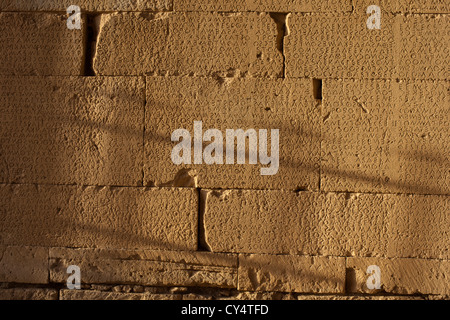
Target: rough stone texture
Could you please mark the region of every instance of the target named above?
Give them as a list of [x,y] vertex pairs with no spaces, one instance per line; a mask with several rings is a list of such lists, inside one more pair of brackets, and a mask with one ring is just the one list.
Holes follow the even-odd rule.
[[[421,196],[402,195],[398,196],[384,196],[388,198],[385,202],[386,208],[385,215],[386,219],[385,226],[387,229],[386,233],[378,235],[387,243],[386,248],[388,257],[407,257],[430,258],[449,259],[450,255],[448,244],[450,241],[450,214],[450,198],[447,196]],[[368,204],[364,209],[367,211],[377,209],[372,207]]]
[[450,65],[450,35],[448,31],[450,28],[450,15],[414,15],[410,16],[397,16],[394,27],[395,51],[394,62],[396,66],[396,77],[402,79],[436,79],[449,80],[450,74],[448,66]]
[[382,15],[382,25],[381,30],[369,30],[366,25],[368,15],[360,14],[318,15],[305,15],[291,14],[288,24],[290,32],[284,41],[286,61],[286,72],[288,77],[343,78],[372,79],[376,78],[387,79],[391,78],[410,79],[447,79],[449,74],[447,67],[450,63],[448,31],[450,18],[446,15],[393,16],[389,14]]
[[449,194],[450,173],[448,169],[450,162],[450,142],[443,128],[448,128],[449,116],[448,82],[416,81],[381,81],[325,80],[324,85],[322,149],[321,189],[327,191],[374,192],[436,194]]
[[[224,79],[166,78],[147,78],[147,92],[144,185],[159,186],[171,185],[176,186],[194,186],[204,188],[276,188],[317,190],[319,175],[320,129],[316,127],[320,117],[320,109],[313,98],[313,80],[292,80]],[[225,164],[226,148],[226,129],[255,129],[257,134],[260,129],[266,129],[270,138],[272,129],[280,129],[280,162],[278,174],[270,176],[261,176],[261,168],[271,167],[261,164],[258,157],[258,165],[250,165],[247,155],[246,165],[221,165],[217,164],[207,165],[174,165],[171,159],[171,152],[178,142],[171,142],[171,134],[178,129],[187,129],[194,139],[194,121],[203,121],[203,134],[209,129],[217,129],[221,131],[224,145],[223,160]],[[194,161],[194,143],[192,143],[192,162]],[[271,145],[269,141],[268,150],[270,155]],[[248,138],[246,150],[248,154]],[[205,142],[203,148],[209,144]]]
[[[178,11],[246,11],[273,12],[351,12],[354,4],[358,13],[360,9],[364,14],[366,9],[370,5],[377,5],[381,7],[383,11],[392,12],[431,13],[450,13],[450,4],[445,0],[331,0],[249,0],[245,1],[239,0],[162,0],[139,0],[135,1],[117,0],[77,0],[76,5],[80,6],[82,11],[98,12],[107,11],[165,11],[174,9]],[[0,4],[0,11],[64,11],[71,5],[76,4],[71,0],[41,0],[37,1],[23,0],[3,0]]]
[[0,183],[24,183],[67,184],[135,186],[142,185],[142,156],[144,105],[145,101],[144,80],[139,78],[121,78],[49,77],[6,77],[0,77],[0,110],[1,114],[0,125]]
[[174,9],[177,11],[248,11],[271,12],[339,12],[346,11],[350,12],[352,9],[352,5],[351,0],[249,0],[245,1],[239,0],[204,0],[200,1],[190,0],[174,0]]
[[212,300],[212,297],[210,296],[195,294],[187,294],[182,296],[182,300],[191,301],[208,300]]
[[84,290],[60,290],[60,300],[125,300],[180,300],[182,299],[181,295],[163,294],[137,293],[127,293],[107,292]]
[[428,298],[426,299],[434,301],[435,300],[450,300],[450,295],[431,295],[426,297]]
[[390,12],[395,13],[399,12],[406,13],[450,13],[450,3],[446,0],[353,0],[356,12],[361,13],[365,13],[369,5],[375,5],[379,6],[382,10],[382,12]]
[[82,19],[82,30],[68,30],[66,23],[67,18],[66,15],[42,13],[4,13],[0,12],[0,55],[2,59],[0,66],[0,75],[82,75],[84,66],[84,31],[85,25],[83,17]]
[[17,245],[30,245],[70,247],[127,248],[158,248],[182,250],[197,250],[197,228],[198,194],[195,190],[181,189],[154,189],[132,188],[56,186],[9,185],[0,185],[0,238],[4,244]]
[[233,295],[228,297],[217,297],[216,300],[272,300],[296,300],[294,296],[295,294],[296,293],[291,293],[269,292],[238,292]]
[[[393,259],[371,258],[347,258],[347,288],[349,292],[360,293],[372,293],[381,292],[395,294],[434,294],[449,295],[450,289],[448,285],[448,277],[450,270],[450,264],[448,260],[432,260],[410,259]],[[381,271],[381,290],[369,290],[366,283],[369,277],[366,273],[367,269],[370,265],[375,265],[379,267]]]
[[423,13],[450,13],[450,3],[445,0],[397,0],[397,10],[404,12]]
[[287,256],[261,255],[239,255],[239,266],[238,281],[239,285],[238,289],[242,291],[264,291],[314,293],[344,293],[345,287],[345,258],[325,257]]
[[[96,56],[94,60],[94,70],[101,75],[142,75],[146,74],[195,75],[211,75],[215,73],[234,71],[255,76],[274,77],[282,75],[283,71],[283,59],[282,54],[278,49],[278,31],[276,22],[267,13],[166,13],[160,14],[135,13],[131,14],[114,14],[103,17],[100,27]],[[133,33],[133,37],[128,36]]]
[[[5,247],[3,243],[0,247],[0,282],[24,283],[33,284],[43,284],[48,283],[48,249],[40,247],[19,247],[11,246]],[[5,292],[0,293],[1,297],[6,294]],[[19,297],[21,293],[17,292],[17,297]]]
[[75,0],[77,1],[69,0],[40,0],[36,1],[24,0],[3,0],[0,4],[0,11],[65,11],[70,5],[76,5],[80,7],[82,11],[128,11],[151,10],[155,11],[168,10],[172,10],[172,0],[136,0],[132,1],[126,0]]
[[[23,300],[271,300],[449,300],[450,187],[449,102],[450,0],[79,0],[0,0],[0,299]],[[275,176],[262,176],[259,169],[271,167],[260,163],[253,165],[175,165],[171,160],[173,131],[185,128],[193,137],[194,121],[203,121],[203,131],[216,128],[224,135],[226,129],[280,130],[280,166]],[[382,289],[368,291],[366,270],[370,264],[382,267]],[[72,4],[82,7],[82,30],[68,30],[66,9]],[[82,290],[66,290],[68,265],[81,266]],[[368,5],[381,6],[381,30],[367,30]]]
[[393,51],[392,44],[394,40],[393,31],[393,17],[388,15],[383,16],[383,26],[381,30],[368,30],[366,24],[367,16],[354,14],[336,15],[305,15],[291,14],[289,18],[289,34],[284,40],[284,44],[286,60],[286,71],[288,77],[345,78],[372,78],[380,77],[385,78],[393,76]]
[[58,300],[58,291],[54,289],[29,288],[12,288],[10,289],[0,289],[0,300]]
[[121,284],[135,284],[155,286],[186,286],[228,288],[237,288],[237,256],[228,254],[215,254],[204,252],[143,251],[106,250],[78,249],[60,249],[56,248],[50,250],[50,282],[66,283],[67,278],[66,270],[69,265],[80,266],[82,283]]
[[343,295],[339,294],[335,295],[324,295],[322,294],[318,295],[313,293],[306,295],[304,294],[272,292],[242,292],[230,297],[221,297],[216,300],[298,300],[302,301],[317,300],[335,300],[339,301],[356,300],[428,300],[437,299],[435,300],[446,299],[442,296],[425,296],[421,297],[417,296],[403,296],[369,295]]
[[322,255],[345,256],[345,255],[403,257],[446,258],[450,257],[448,248],[450,223],[448,214],[450,202],[446,196],[407,196],[360,194],[325,194],[305,192],[300,193],[276,191],[226,191],[222,193],[214,191],[204,192],[206,206],[204,218],[205,242],[215,252],[239,252],[252,253]]

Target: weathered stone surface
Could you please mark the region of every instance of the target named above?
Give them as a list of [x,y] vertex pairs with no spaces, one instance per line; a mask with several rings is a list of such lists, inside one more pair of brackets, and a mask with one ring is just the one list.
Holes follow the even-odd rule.
[[[0,248],[0,282],[22,283],[35,284],[43,284],[48,283],[48,249],[40,247],[26,247],[6,246],[2,245]],[[27,293],[17,291],[16,294],[11,291],[12,297],[19,298],[21,295],[33,297]],[[0,294],[1,295],[6,295],[6,291]]]
[[397,11],[407,12],[420,13],[450,13],[450,3],[445,0],[397,0]]
[[267,292],[239,292],[227,297],[215,297],[215,300],[295,300],[294,293]]
[[244,291],[264,291],[314,293],[344,293],[345,285],[345,259],[337,257],[321,257],[266,255],[239,255],[239,290]]
[[12,288],[10,289],[0,289],[0,300],[58,300],[58,291],[55,289],[28,288]]
[[16,75],[20,76],[31,75],[82,75],[84,66],[84,49],[85,35],[84,30],[85,26],[84,19],[82,19],[82,30],[68,30],[66,23],[67,18],[65,15],[44,13],[4,13],[0,12],[0,55],[2,59],[0,66],[0,75]]
[[143,79],[138,78],[62,77],[8,77],[0,77],[0,110],[1,114],[0,125],[0,183],[28,183],[102,185],[131,186],[142,185],[142,144],[145,95]]
[[[365,14],[365,9],[371,5],[377,5],[381,7],[383,11],[395,13],[396,12],[427,13],[450,13],[450,5],[444,0],[327,0],[249,0],[245,1],[239,0],[203,0],[199,1],[189,0],[145,0],[129,1],[107,0],[79,0],[75,3],[80,7],[82,11],[99,12],[106,11],[165,11],[173,9],[177,11],[247,11],[270,12],[348,12],[352,11],[352,2],[358,10],[362,10]],[[70,0],[42,0],[38,1],[22,0],[3,0],[0,4],[0,11],[65,11],[69,6],[75,4]]]
[[392,45],[394,41],[393,30],[393,17],[388,15],[383,18],[383,28],[379,30],[368,30],[366,24],[367,16],[354,14],[328,15],[309,15],[291,14],[289,18],[289,34],[284,40],[284,44],[286,60],[286,69],[287,77],[338,78],[387,78],[394,75],[393,49]]
[[[299,79],[283,80],[241,79],[237,78],[215,79],[148,77],[147,82],[147,92],[144,185],[157,186],[194,186],[204,188],[300,189],[317,190],[319,185],[320,129],[318,125],[320,118],[320,110],[314,97],[312,80]],[[269,138],[273,129],[279,129],[279,168],[276,174],[263,176],[260,169],[274,167],[275,165],[262,165],[259,156],[256,165],[249,165],[249,139],[246,137],[246,164],[237,164],[236,154],[234,165],[226,164],[226,129],[255,130],[257,135],[260,130],[265,129]],[[205,164],[204,157],[201,165],[174,165],[171,156],[173,149],[179,142],[171,142],[171,136],[174,131],[180,129],[187,129],[194,139],[194,121],[202,121],[203,133],[210,129],[218,129],[223,135],[223,164]],[[191,143],[191,163],[194,163],[194,143]],[[264,143],[258,138],[258,153]],[[271,154],[271,143],[267,141],[268,154]],[[204,142],[203,151],[210,143]]]
[[181,295],[163,294],[137,293],[128,293],[106,292],[86,290],[60,290],[60,300],[182,300]]
[[198,195],[196,190],[182,189],[160,189],[96,187],[56,186],[11,185],[0,185],[0,237],[4,244],[21,245],[69,247],[128,248],[158,248],[181,250],[197,250],[197,229]]
[[75,249],[54,248],[50,250],[50,282],[64,283],[67,279],[66,270],[69,265],[78,265],[81,270],[82,283],[121,284],[136,284],[154,286],[183,286],[237,288],[237,256],[228,254],[215,254],[203,252],[146,251]]
[[386,238],[387,257],[409,257],[446,259],[450,259],[450,252],[448,244],[450,243],[450,197],[446,196],[420,196],[403,195],[399,196],[393,196],[390,200],[386,202],[388,209],[386,213],[386,218],[387,234],[382,236]]
[[[142,75],[146,74],[193,75],[212,75],[218,73],[238,72],[252,76],[271,77],[281,76],[283,72],[283,54],[279,51],[277,23],[266,13],[162,13],[155,14],[141,13],[105,15],[102,19],[94,62],[94,70],[100,75]],[[133,37],[128,36],[133,33]]]
[[138,11],[151,10],[155,11],[170,10],[172,9],[172,0],[135,0],[131,1],[125,0],[79,0],[75,1],[71,0],[41,0],[37,1],[23,0],[3,0],[0,4],[0,11],[65,11],[70,5],[76,5],[81,8],[82,12],[87,11],[93,12],[104,11]]
[[[78,0],[74,3],[68,0],[0,0],[0,277],[0,300],[449,300],[450,187],[449,118],[449,0]],[[178,128],[189,131],[194,162],[194,122],[202,121],[202,138],[207,129],[217,129],[224,141],[222,162],[226,163],[226,129],[280,130],[280,155],[276,175],[263,176],[261,170],[274,166],[274,160],[262,163],[259,153],[255,164],[209,164],[204,163],[175,165],[171,157],[175,143],[171,136]],[[68,30],[66,9],[72,4],[82,7],[82,30]],[[68,265],[81,266],[82,290],[66,290]],[[369,291],[367,268],[372,264],[381,267],[381,289]],[[381,7],[381,31],[367,28],[369,5]],[[242,154],[249,163],[251,147],[239,152],[235,143],[234,160]],[[215,140],[202,143],[203,154],[210,150]],[[220,155],[221,145],[209,155]],[[258,151],[264,150],[258,135]]]
[[339,12],[346,11],[348,12],[352,10],[352,4],[351,0],[249,0],[245,1],[239,0],[204,0],[200,1],[190,0],[174,0],[174,9],[177,11],[247,11],[270,12]]
[[428,297],[427,295],[427,300],[435,301],[438,300],[448,300],[450,299],[450,295],[429,295]]
[[347,258],[347,287],[349,292],[360,293],[376,293],[377,289],[370,290],[367,286],[367,282],[370,275],[367,272],[368,267],[374,265],[379,266],[381,273],[380,277],[381,283],[381,288],[378,292],[384,292],[392,294],[432,294],[449,295],[448,277],[450,270],[450,264],[448,260],[400,259],[365,258]]
[[212,300],[212,298],[211,296],[196,294],[186,294],[182,296],[182,300],[192,301],[207,300]]
[[325,15],[306,15],[294,14],[290,15],[288,24],[290,32],[284,41],[287,77],[337,78],[368,79],[448,79],[449,51],[449,38],[445,31],[449,28],[449,15],[431,15],[395,16],[385,13],[382,17],[382,26],[380,30],[368,30],[366,23],[369,15],[362,14],[341,14],[333,16]]
[[448,169],[450,161],[450,141],[444,132],[449,122],[448,82],[416,81],[325,80],[324,85],[322,148],[321,188],[326,191],[373,192],[435,194],[448,194],[450,189],[450,173]]
[[449,80],[450,74],[448,66],[450,65],[450,37],[447,30],[450,30],[450,15],[411,15],[407,16],[397,16],[394,26],[394,62],[396,66],[396,77],[400,79],[420,79]]
[[445,0],[354,0],[353,3],[355,7],[355,11],[359,13],[366,13],[367,8],[372,5],[377,5],[382,9],[382,13],[384,12],[397,13],[399,12],[404,13],[450,13],[450,3]]
[[347,256],[351,255],[362,256],[449,258],[448,244],[450,219],[448,214],[450,202],[447,196],[408,196],[361,194],[326,194],[305,192],[261,191],[203,191],[206,203],[204,219],[205,243],[215,252],[225,252],[318,255]]

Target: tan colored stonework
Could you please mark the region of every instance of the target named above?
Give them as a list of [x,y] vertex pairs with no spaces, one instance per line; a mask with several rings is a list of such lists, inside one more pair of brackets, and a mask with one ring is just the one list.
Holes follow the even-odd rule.
[[189,0],[174,0],[174,9],[177,11],[247,11],[270,12],[327,12],[346,11],[350,12],[352,9],[352,5],[351,0],[248,0],[244,1],[240,0],[205,0],[201,1]]
[[[80,6],[82,11],[96,12],[113,11],[166,11],[174,9],[176,11],[244,11],[277,12],[348,12],[352,12],[352,4],[359,10],[365,13],[365,9],[371,5],[379,5],[384,11],[393,13],[400,12],[423,13],[450,13],[450,5],[444,0],[334,0],[249,0],[245,1],[239,0],[204,0],[200,1],[188,0],[138,0],[134,1],[116,0],[77,0],[76,5]],[[69,6],[75,3],[71,0],[42,0],[38,1],[22,0],[5,0],[0,3],[0,11],[65,11]]]
[[421,79],[444,80],[448,78],[448,71],[446,67],[450,62],[448,53],[449,39],[445,32],[449,27],[449,20],[448,15],[421,15],[407,16],[387,14],[382,15],[382,26],[380,30],[369,30],[366,25],[368,15],[362,14],[344,14],[332,16],[324,15],[308,15],[292,14],[289,18],[289,34],[284,41],[287,77],[298,77],[360,79]]
[[[208,188],[302,189],[317,190],[319,174],[320,131],[319,125],[320,109],[314,99],[312,80],[301,80],[217,79],[148,77],[147,85],[146,126],[144,180],[145,185],[167,186],[167,185]],[[226,133],[227,129],[256,130],[256,134],[262,129],[268,130],[268,137],[271,137],[271,130],[278,129],[280,137],[279,145],[280,151],[278,172],[273,176],[261,176],[261,168],[269,168],[269,165],[261,165],[260,161],[255,165],[250,165],[247,153],[245,165],[236,164],[237,156],[234,165],[226,165]],[[171,134],[178,129],[187,129],[194,139],[194,121],[202,121],[203,133],[210,129],[216,129],[222,132],[224,145],[223,158],[223,165],[176,165],[172,162],[171,153],[178,142],[171,142]],[[271,142],[267,142],[268,155],[271,151]],[[194,144],[192,144],[192,164],[194,160]],[[248,153],[248,138],[246,151]],[[205,141],[203,148],[207,146]]]
[[[24,283],[33,284],[44,284],[48,283],[48,249],[41,247],[9,246],[4,246],[3,243],[0,247],[0,282]],[[21,293],[17,291],[17,298],[23,294],[27,296],[24,292]],[[13,291],[11,294],[15,296]],[[31,294],[31,298],[35,294]],[[4,291],[3,294],[7,294]]]
[[284,292],[317,293],[344,293],[345,285],[345,259],[332,257],[319,257],[268,255],[239,255],[239,290],[243,291]]
[[321,186],[324,191],[441,194],[448,194],[450,187],[450,173],[448,169],[450,154],[450,141],[444,133],[449,117],[448,83],[443,81],[388,81],[324,80],[324,86],[322,145]]
[[17,77],[5,76],[0,78],[0,109],[2,116],[0,120],[0,183],[26,183],[134,186],[142,185],[142,143],[145,96],[143,79],[134,78],[40,77]]
[[[448,260],[397,259],[366,258],[347,258],[347,282],[349,292],[360,293],[370,293],[385,292],[391,294],[402,294],[406,295],[419,294],[434,294],[449,295],[450,292],[447,278],[450,271],[450,264]],[[381,273],[381,290],[374,289],[370,290],[367,286],[367,281],[370,275],[367,274],[367,268],[372,265],[379,266]]]
[[159,10],[163,11],[172,9],[172,0],[135,0],[133,1],[125,0],[46,0],[32,1],[28,0],[3,0],[0,4],[0,10],[5,11],[65,11],[70,5],[78,5],[83,12],[88,11],[143,11],[148,10],[155,11]]
[[307,192],[259,191],[212,191],[203,191],[202,195],[206,201],[204,218],[205,242],[213,252],[228,252],[278,254],[299,254],[308,255],[414,257],[448,259],[449,255],[448,246],[449,236],[446,231],[450,223],[448,213],[450,203],[447,196],[426,196],[351,194],[326,194]]
[[136,284],[150,286],[183,286],[237,288],[237,255],[217,254],[202,252],[149,251],[82,249],[73,249],[55,248],[50,250],[50,282],[64,283],[67,279],[66,269],[70,265],[78,265],[81,270],[83,284]]
[[182,250],[197,250],[197,227],[198,195],[195,190],[183,189],[154,189],[132,188],[96,187],[14,185],[0,185],[1,214],[0,219],[0,237],[6,245],[76,247],[165,249]]
[[124,300],[180,300],[182,299],[180,295],[162,294],[140,293],[128,293],[106,292],[99,291],[81,290],[60,290],[60,300]]
[[[0,76],[9,75],[24,76],[28,75],[33,76],[37,75],[44,76],[53,75],[57,76],[82,75],[84,68],[84,52],[85,32],[81,30],[69,30],[66,23],[67,17],[61,14],[39,13],[8,13],[0,12],[0,54],[2,61],[0,65]],[[82,17],[82,29],[85,29],[85,22]]]
[[[193,301],[274,300],[450,300],[449,281],[450,238],[449,49],[450,0],[76,0],[0,0],[0,300],[176,300]],[[70,290],[68,267],[76,265],[81,271],[81,290]],[[66,10],[70,5],[80,6],[81,29],[70,25],[74,15]],[[380,6],[380,29],[369,25],[377,20],[367,7]],[[279,131],[279,158],[274,158],[274,144]]]
[[9,289],[0,289],[0,300],[58,300],[58,291],[55,289],[28,288],[11,288]]
[[[282,75],[283,69],[283,61],[282,54],[277,48],[277,25],[269,14],[245,13],[228,14],[224,13],[163,13],[155,14],[139,13],[127,14],[106,15],[102,21],[98,39],[96,56],[94,62],[94,70],[100,75],[184,75],[211,76],[217,73],[239,72],[243,74],[262,77],[278,77]],[[133,33],[133,37],[128,36]]]
[[386,12],[395,13],[399,12],[404,13],[450,13],[450,2],[443,0],[354,0],[353,3],[355,7],[356,12],[365,13],[368,6],[373,5],[379,6],[382,10],[382,12]]

